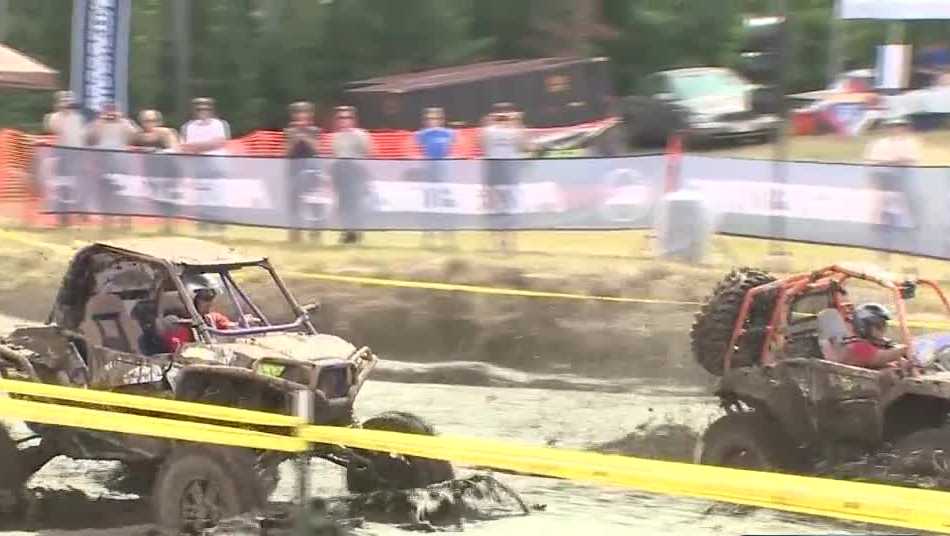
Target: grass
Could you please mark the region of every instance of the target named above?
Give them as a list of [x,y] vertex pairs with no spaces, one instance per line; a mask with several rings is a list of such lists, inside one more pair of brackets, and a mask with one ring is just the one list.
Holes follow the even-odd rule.
[[[281,270],[356,274],[407,278],[424,277],[451,260],[491,270],[517,270],[528,276],[573,279],[603,279],[641,273],[648,268],[687,274],[721,273],[737,266],[756,266],[769,268],[780,273],[809,271],[819,267],[839,262],[870,264],[899,273],[909,273],[943,281],[950,281],[950,266],[944,261],[900,255],[887,255],[863,249],[809,244],[778,243],[787,255],[777,261],[769,256],[772,243],[765,240],[721,236],[715,237],[704,265],[689,265],[664,261],[654,257],[648,231],[528,231],[518,233],[517,253],[502,254],[494,250],[491,233],[470,231],[456,233],[457,248],[423,248],[421,233],[396,231],[367,233],[361,246],[338,246],[337,233],[323,232],[321,242],[288,243],[282,230],[230,226],[225,233],[213,234],[198,233],[192,224],[180,224],[177,229],[180,235],[198,237],[235,246],[247,252],[269,257]],[[77,247],[83,242],[122,237],[121,233],[103,233],[96,230],[40,230],[18,229],[16,234],[30,239]],[[132,236],[158,236],[157,229],[139,227]],[[1,249],[20,250],[17,244],[5,244]]]
[[[518,249],[516,253],[504,254],[494,251],[491,233],[470,231],[456,233],[457,248],[422,248],[420,232],[366,232],[364,245],[356,246],[336,245],[337,233],[322,233],[322,243],[306,242],[292,244],[286,241],[286,232],[279,230],[232,226],[225,233],[207,234],[197,232],[191,224],[180,224],[177,230],[180,235],[202,238],[231,245],[251,253],[269,256],[279,268],[290,271],[317,271],[387,275],[425,272],[427,267],[450,258],[492,268],[516,268],[530,274],[570,277],[596,277],[608,273],[637,273],[649,264],[677,271],[724,271],[736,266],[759,266],[769,264],[770,240],[717,236],[704,265],[684,265],[658,260],[652,255],[649,233],[644,231],[528,231],[518,233]],[[869,263],[897,272],[916,272],[923,276],[940,280],[950,280],[947,262],[900,255],[887,255],[857,248],[780,242],[780,246],[787,254],[782,272],[799,272],[838,262]],[[104,234],[96,229],[40,230],[18,229],[16,234],[30,239],[70,246],[96,240],[123,237],[121,233]],[[158,229],[138,228],[132,236],[158,236]]]
[[[788,151],[789,159],[795,160],[858,163],[862,162],[864,150],[868,143],[876,138],[878,134],[865,135],[853,137],[834,135],[806,136],[792,136],[788,138]],[[924,132],[917,135],[922,145],[922,158],[921,165],[934,166],[950,166],[950,130]],[[774,144],[765,145],[741,146],[719,149],[706,153],[711,155],[730,156],[761,159],[772,159],[775,152]]]

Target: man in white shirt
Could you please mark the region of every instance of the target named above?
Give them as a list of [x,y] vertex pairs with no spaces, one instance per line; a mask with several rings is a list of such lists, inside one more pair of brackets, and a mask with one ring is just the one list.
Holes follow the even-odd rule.
[[[110,175],[125,173],[127,169],[125,163],[129,161],[128,153],[124,151],[132,142],[134,136],[139,132],[139,128],[130,120],[124,117],[112,101],[103,104],[100,114],[88,128],[86,137],[89,145],[103,150],[91,152],[95,157],[97,181],[97,193],[100,214],[112,212],[120,205],[114,195],[118,187]],[[121,220],[126,230],[131,229],[131,219],[127,217]],[[103,215],[102,224],[103,229],[109,229],[109,218]]]
[[[215,102],[212,98],[203,97],[192,100],[194,118],[182,126],[180,152],[206,156],[187,159],[187,165],[192,171],[192,176],[197,179],[220,179],[226,176],[223,167],[224,161],[216,156],[227,155],[226,145],[230,137],[230,128],[227,122],[215,116]],[[198,188],[204,190],[202,196],[205,206],[215,206],[218,198],[215,185],[207,184]],[[206,229],[212,226],[204,220],[211,219],[212,213],[206,210],[199,214],[199,229]],[[225,227],[218,225],[219,230]]]
[[335,115],[336,129],[332,136],[331,145],[335,160],[331,169],[331,175],[338,198],[338,209],[341,222],[344,230],[340,238],[340,244],[359,244],[362,239],[362,232],[357,230],[362,223],[368,188],[368,179],[366,170],[360,160],[368,157],[372,154],[373,146],[371,137],[367,131],[358,128],[357,111],[354,106],[337,106]]
[[876,166],[914,166],[921,160],[921,145],[911,129],[909,122],[902,118],[888,120],[884,126],[886,130],[883,136],[872,142],[867,146],[864,156],[865,163]]
[[894,249],[900,237],[895,234],[898,228],[912,228],[917,226],[913,216],[917,213],[915,200],[911,190],[913,186],[908,183],[908,178],[913,171],[912,167],[918,164],[921,158],[921,147],[907,120],[902,118],[895,118],[887,121],[884,125],[885,131],[883,136],[869,144],[864,155],[865,162],[870,166],[871,180],[874,187],[881,192],[879,205],[877,211],[884,241],[881,246],[887,249]]
[[[57,159],[57,174],[60,178],[54,187],[53,198],[57,200],[60,227],[69,226],[70,218],[66,211],[67,203],[78,203],[79,208],[85,208],[86,190],[88,185],[82,174],[84,154],[79,148],[85,146],[85,120],[71,91],[61,91],[56,93],[54,103],[54,112],[47,114],[44,118],[44,129],[55,136],[53,144],[58,147],[52,150]],[[86,217],[84,213],[79,219],[85,221]]]
[[516,207],[511,206],[511,190],[516,186],[518,169],[522,164],[518,159],[524,158],[524,153],[529,144],[521,120],[521,115],[512,103],[497,103],[493,105],[491,114],[486,118],[480,133],[480,141],[484,158],[484,185],[490,201],[490,210],[496,216],[490,218],[499,230],[495,235],[498,249],[504,252],[515,249],[515,234],[502,230],[509,226],[512,212]]

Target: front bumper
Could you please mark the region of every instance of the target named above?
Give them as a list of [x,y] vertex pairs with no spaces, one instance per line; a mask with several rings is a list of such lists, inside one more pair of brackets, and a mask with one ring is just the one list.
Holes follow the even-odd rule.
[[763,115],[752,119],[735,121],[714,121],[694,124],[689,127],[688,134],[693,137],[705,139],[738,139],[759,136],[768,135],[776,131],[781,125],[780,119],[772,115]]

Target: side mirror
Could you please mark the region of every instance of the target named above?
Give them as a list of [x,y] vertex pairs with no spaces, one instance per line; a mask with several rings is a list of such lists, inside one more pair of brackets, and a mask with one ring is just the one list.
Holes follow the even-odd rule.
[[915,297],[916,293],[916,284],[913,282],[907,281],[900,286],[900,294],[903,299],[911,299]]
[[302,306],[302,308],[307,315],[307,316],[312,317],[316,315],[320,308],[320,303],[318,302],[307,304]]

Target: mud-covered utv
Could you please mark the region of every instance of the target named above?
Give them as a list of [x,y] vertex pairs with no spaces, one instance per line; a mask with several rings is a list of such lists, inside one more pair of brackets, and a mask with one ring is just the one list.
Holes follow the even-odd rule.
[[[358,348],[343,339],[316,331],[309,315],[316,307],[299,305],[266,258],[242,256],[229,249],[198,240],[161,238],[99,243],[78,250],[67,270],[47,324],[18,328],[0,341],[0,373],[5,378],[209,403],[290,415],[295,394],[302,389],[314,394],[313,421],[322,425],[355,426],[353,402],[378,359],[367,347]],[[225,516],[253,509],[267,499],[277,484],[279,464],[287,458],[282,453],[198,445],[148,437],[27,423],[35,440],[16,440],[0,425],[0,509],[18,495],[27,479],[53,457],[121,461],[137,481],[149,484],[157,522],[174,527],[210,525]],[[346,467],[348,488],[355,493],[378,489],[419,487],[454,478],[452,467],[446,462],[324,446],[312,454]],[[362,422],[362,427],[432,435],[432,428],[408,413],[392,412]],[[216,310],[211,312],[195,298],[200,293]]]
[[[697,315],[691,334],[694,357],[708,372],[721,377],[716,393],[727,413],[707,428],[696,451],[698,463],[810,473],[851,461],[886,454],[904,465],[897,469],[921,475],[947,470],[941,461],[945,450],[950,461],[950,333],[912,333],[906,307],[919,290],[925,290],[946,320],[950,306],[938,285],[929,280],[905,280],[871,269],[834,266],[778,280],[762,270],[737,269],[723,279]],[[887,298],[896,313],[891,328],[908,349],[906,359],[878,370],[845,365],[839,357],[855,333],[851,315],[862,294],[882,303]],[[928,321],[914,325],[942,325]]]

